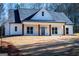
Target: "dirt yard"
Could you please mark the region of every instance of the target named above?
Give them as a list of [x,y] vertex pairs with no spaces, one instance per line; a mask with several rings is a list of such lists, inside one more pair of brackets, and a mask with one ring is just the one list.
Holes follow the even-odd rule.
[[[74,40],[78,40],[79,38],[79,36],[77,35],[73,36],[20,36],[8,37],[1,39],[4,41],[8,42],[13,45],[17,47],[21,52],[21,55],[30,56],[35,56],[35,55],[39,56],[48,55],[46,56],[59,55],[71,55],[73,50],[72,51],[73,46],[72,48],[73,45],[70,43],[68,43],[69,41]],[[78,48],[77,50],[79,50]],[[78,53],[77,55],[79,55]]]
[[27,44],[25,45],[29,44],[40,43],[47,42],[52,43],[60,41],[60,42],[64,41],[62,42],[74,39],[78,39],[79,37],[79,36],[15,36],[13,37],[7,37],[2,39],[2,40],[10,43],[14,45],[23,45]]

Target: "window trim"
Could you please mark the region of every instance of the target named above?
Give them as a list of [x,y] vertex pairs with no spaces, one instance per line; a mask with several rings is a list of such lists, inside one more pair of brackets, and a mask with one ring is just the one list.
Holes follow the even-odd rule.
[[27,34],[33,34],[33,27],[27,27]]

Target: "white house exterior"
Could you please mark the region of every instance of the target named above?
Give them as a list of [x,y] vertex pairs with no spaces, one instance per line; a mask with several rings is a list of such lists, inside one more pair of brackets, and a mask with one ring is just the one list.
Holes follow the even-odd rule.
[[18,35],[24,35],[39,36],[45,36],[60,35],[73,35],[73,24],[69,18],[68,20],[68,17],[63,13],[55,12],[51,11],[47,11],[46,9],[37,10],[33,9],[32,10],[24,9],[20,9],[16,10],[10,10],[9,12],[9,16],[8,23],[7,21],[4,25],[5,29],[5,36]]

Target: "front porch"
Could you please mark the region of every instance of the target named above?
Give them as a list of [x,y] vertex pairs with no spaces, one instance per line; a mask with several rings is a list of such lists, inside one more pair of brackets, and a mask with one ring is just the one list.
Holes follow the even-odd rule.
[[58,35],[65,35],[65,28],[64,23],[45,23],[31,22],[24,22],[22,25],[22,34],[25,35],[29,36],[30,35],[41,36],[45,36]]

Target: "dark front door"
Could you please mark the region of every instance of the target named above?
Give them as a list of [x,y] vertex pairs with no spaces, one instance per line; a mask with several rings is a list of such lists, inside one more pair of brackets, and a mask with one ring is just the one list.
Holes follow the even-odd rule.
[[45,27],[41,27],[41,35],[45,35]]

